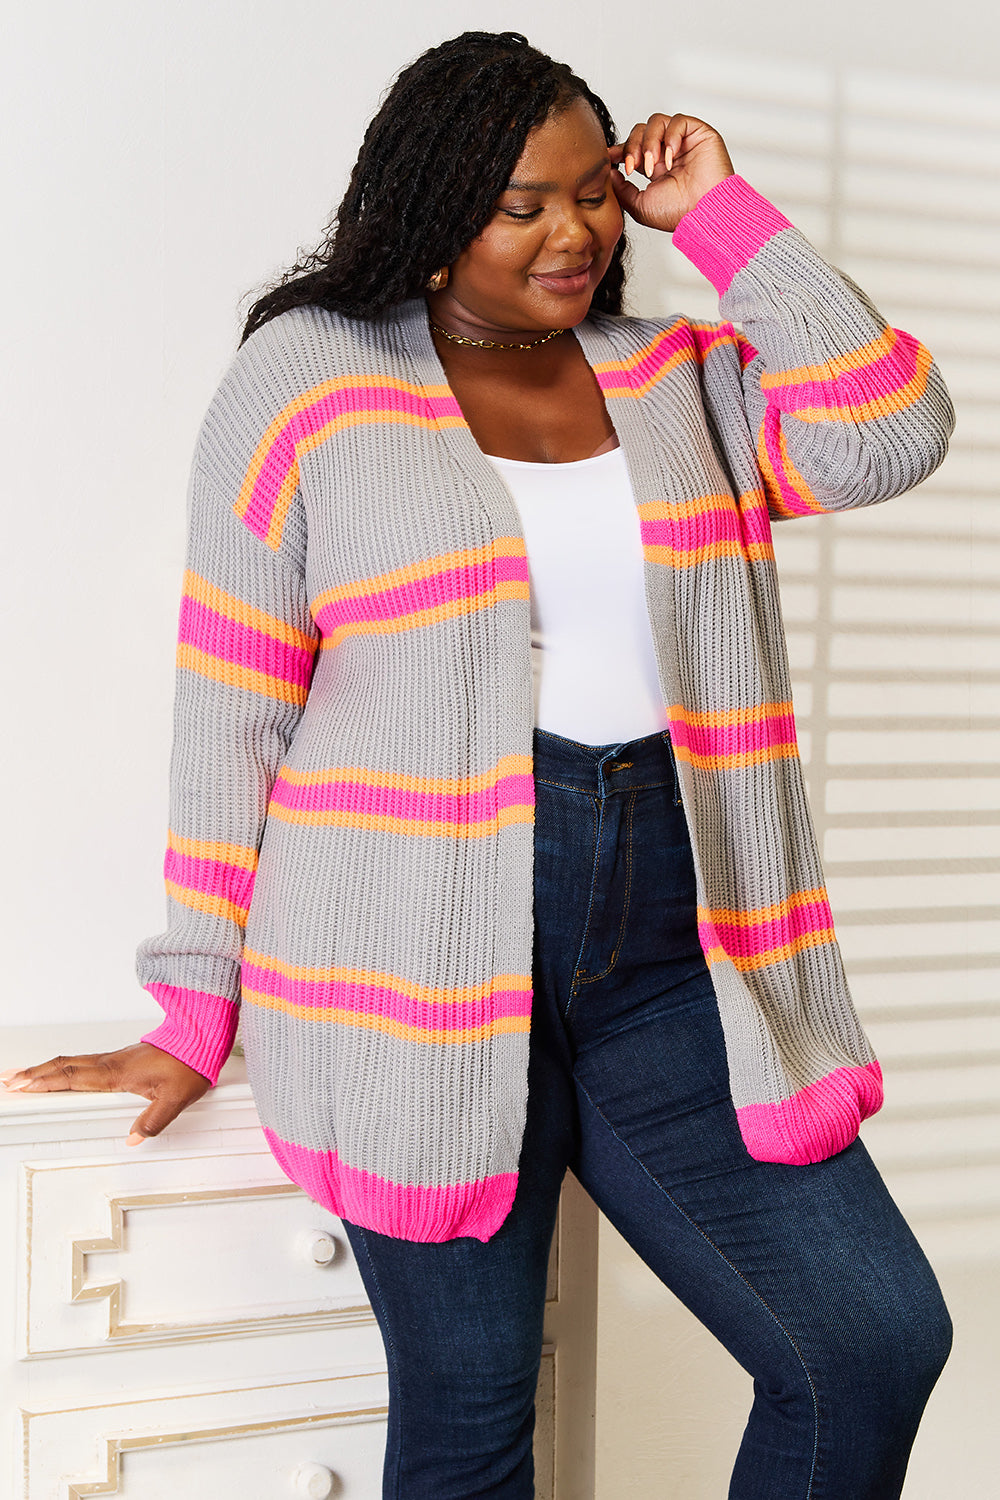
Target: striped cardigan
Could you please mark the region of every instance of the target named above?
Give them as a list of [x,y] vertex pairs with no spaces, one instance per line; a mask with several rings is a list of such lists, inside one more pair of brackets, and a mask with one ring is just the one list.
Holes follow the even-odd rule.
[[[313,308],[291,310],[265,325],[240,349],[205,417],[192,470],[190,539],[181,617],[167,881],[169,930],[139,948],[139,976],[166,1016],[145,1038],[215,1080],[234,1039],[240,997],[248,1070],[267,1141],[285,1173],[334,1213],[397,1238],[491,1237],[511,1209],[525,1114],[532,950],[533,775],[528,561],[514,500],[473,439],[434,350],[422,298],[365,322]],[[741,178],[727,178],[679,223],[673,241],[718,287],[725,323],[591,316],[576,332],[625,451],[639,513],[649,616],[695,858],[702,939],[724,1025],[734,1104],[749,1153],[762,1160],[806,1164],[841,1150],[881,1102],[881,1077],[846,988],[798,760],[769,520],[872,504],[915,485],[942,461],[953,419],[946,390],[924,347],[886,324],[868,300]]]

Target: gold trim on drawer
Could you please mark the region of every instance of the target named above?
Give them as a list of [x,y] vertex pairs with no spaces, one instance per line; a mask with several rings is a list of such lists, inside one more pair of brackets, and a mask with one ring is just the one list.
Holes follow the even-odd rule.
[[[64,1475],[59,1483],[66,1486],[59,1500],[88,1500],[95,1496],[114,1496],[120,1492],[122,1457],[129,1452],[222,1440],[361,1422],[385,1422],[389,1410],[384,1403],[321,1407],[314,1401],[307,1412],[240,1422],[213,1423],[200,1427],[189,1422],[136,1436],[120,1435],[98,1437],[104,1449],[105,1477],[95,1480],[73,1480]],[[28,1496],[30,1480],[31,1423],[71,1413],[128,1411],[138,1405],[182,1402],[186,1404],[198,1398],[183,1394],[148,1398],[137,1403],[112,1402],[103,1407],[90,1405],[21,1412],[24,1497]],[[264,1387],[242,1386],[208,1393],[210,1399],[228,1396],[238,1397],[257,1391],[282,1394],[317,1384],[312,1381],[293,1381]],[[359,1371],[350,1376],[333,1376],[332,1381],[367,1379],[382,1372]]]
[[[108,1310],[107,1340],[118,1345],[192,1342],[238,1332],[292,1331],[311,1328],[335,1328],[375,1324],[375,1317],[367,1300],[322,1311],[268,1313],[195,1322],[187,1321],[146,1323],[127,1320],[123,1315],[124,1279],[94,1283],[87,1282],[87,1257],[94,1252],[119,1252],[125,1248],[126,1214],[129,1210],[165,1208],[194,1203],[308,1196],[295,1183],[281,1182],[214,1188],[175,1188],[146,1193],[104,1194],[110,1218],[109,1235],[71,1239],[70,1301],[76,1303],[107,1301]],[[33,1348],[31,1326],[32,1282],[31,1248],[34,1225],[34,1179],[39,1169],[24,1163],[26,1196],[25,1349],[27,1355],[49,1355],[101,1347],[93,1342],[41,1349]],[[107,1161],[74,1164],[74,1172],[106,1167]],[[69,1164],[47,1162],[42,1171]],[[210,1160],[233,1161],[233,1155]]]
[[235,1425],[227,1425],[201,1431],[187,1431],[132,1438],[126,1437],[104,1440],[107,1468],[105,1480],[76,1483],[67,1480],[66,1500],[83,1500],[95,1496],[113,1496],[119,1493],[122,1457],[126,1452],[155,1447],[160,1448],[220,1439],[236,1439],[247,1436],[267,1434],[284,1430],[304,1429],[321,1424],[333,1426],[341,1422],[364,1420],[386,1420],[388,1407],[371,1407],[353,1410]]

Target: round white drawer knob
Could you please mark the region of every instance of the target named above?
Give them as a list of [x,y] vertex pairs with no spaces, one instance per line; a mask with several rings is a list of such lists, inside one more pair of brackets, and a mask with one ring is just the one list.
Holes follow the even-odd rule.
[[311,1500],[328,1500],[335,1492],[336,1477],[330,1469],[323,1465],[315,1463],[303,1463],[295,1471],[293,1477],[293,1489],[295,1494]]
[[331,1264],[337,1256],[338,1248],[337,1240],[329,1232],[321,1230],[306,1231],[300,1238],[300,1244],[304,1257],[319,1267]]

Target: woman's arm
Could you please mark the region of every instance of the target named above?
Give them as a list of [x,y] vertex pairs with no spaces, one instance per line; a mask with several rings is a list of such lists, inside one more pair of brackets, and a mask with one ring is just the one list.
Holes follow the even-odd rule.
[[179,627],[168,843],[164,865],[168,912],[168,929],[142,943],[138,953],[138,978],[166,1012],[163,1024],[142,1038],[191,1066],[215,1083],[236,1031],[243,938],[271,790],[306,702],[318,637],[309,606],[302,559],[297,563],[288,545],[261,538],[241,516],[238,487],[223,489],[205,465],[196,462],[192,478],[189,543]]
[[740,358],[743,402],[769,507],[776,519],[873,504],[913,487],[939,466],[955,419],[947,389],[928,351],[910,334],[891,328],[854,281],[830,266],[782,214],[733,171],[720,137],[705,124],[685,116],[655,116],[612,153],[618,161],[644,159],[653,171],[645,193],[619,179],[618,193],[626,210],[651,227],[674,230],[674,244],[717,286],[723,316],[742,327],[708,351],[705,368],[710,379],[713,359]]

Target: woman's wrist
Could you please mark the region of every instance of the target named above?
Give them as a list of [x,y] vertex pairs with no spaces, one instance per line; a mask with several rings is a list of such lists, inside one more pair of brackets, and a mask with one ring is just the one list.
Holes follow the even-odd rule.
[[734,173],[724,178],[701,197],[692,209],[681,218],[673,234],[673,243],[714,285],[720,296],[727,290],[733,279],[774,235],[792,227],[790,221],[738,174]]

